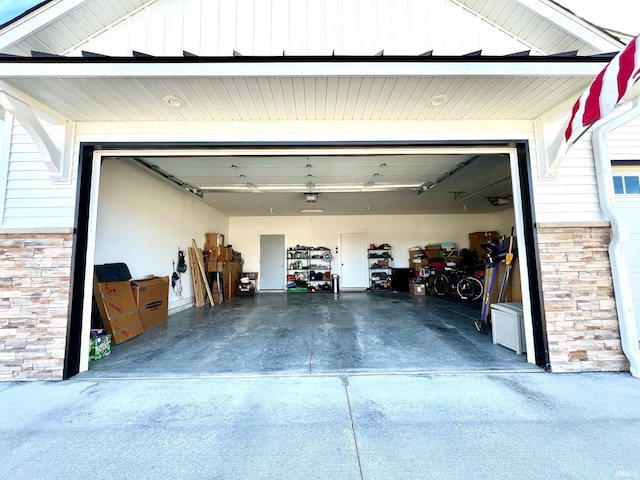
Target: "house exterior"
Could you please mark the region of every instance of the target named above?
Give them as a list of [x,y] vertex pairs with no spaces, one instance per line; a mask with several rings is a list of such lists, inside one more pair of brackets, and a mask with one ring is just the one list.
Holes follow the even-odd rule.
[[[120,255],[137,269],[133,276],[149,273],[156,260],[138,261],[145,249],[173,249],[210,230],[226,234],[243,253],[247,270],[259,270],[255,234],[285,228],[269,217],[231,218],[202,203],[189,192],[165,191],[160,196],[150,178],[122,164],[102,162],[109,158],[142,156],[177,157],[215,149],[243,155],[265,149],[319,149],[337,155],[360,148],[375,152],[392,149],[486,152],[510,156],[512,168],[516,230],[521,251],[520,274],[523,282],[528,361],[557,372],[630,371],[637,376],[639,298],[630,288],[629,278],[638,278],[638,264],[616,260],[632,251],[640,233],[632,232],[610,257],[610,247],[633,215],[634,199],[620,199],[624,214],[614,217],[605,190],[624,166],[614,162],[638,160],[637,121],[632,107],[622,111],[617,129],[591,128],[559,163],[551,150],[574,101],[625,42],[577,17],[551,0],[368,0],[359,2],[258,0],[51,0],[0,28],[0,102],[4,125],[0,170],[0,379],[8,381],[65,379],[87,368],[93,265],[114,260],[107,254],[126,232],[136,231]],[[170,297],[171,309],[186,308],[194,302],[187,285],[184,298]],[[168,222],[180,221],[180,233],[169,233]]]

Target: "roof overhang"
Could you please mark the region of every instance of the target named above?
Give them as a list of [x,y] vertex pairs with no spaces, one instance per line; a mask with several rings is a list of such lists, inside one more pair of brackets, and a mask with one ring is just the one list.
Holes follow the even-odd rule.
[[[530,56],[384,57],[120,57],[0,57],[1,82],[8,88],[76,122],[129,121],[320,120],[477,120],[494,119],[533,120],[579,94],[614,55],[586,56]],[[166,97],[175,97],[185,101],[177,109],[166,103]]]

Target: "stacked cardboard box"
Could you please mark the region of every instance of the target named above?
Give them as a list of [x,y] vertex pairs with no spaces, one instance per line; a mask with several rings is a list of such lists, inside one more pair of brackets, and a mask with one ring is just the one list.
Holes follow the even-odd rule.
[[413,248],[409,250],[409,267],[413,270],[414,276],[418,276],[421,268],[427,264],[427,260],[426,251],[421,248]]
[[426,294],[426,286],[423,284],[416,283],[412,282],[411,284],[410,282],[410,293],[411,295],[420,296],[425,296]]
[[207,250],[211,249],[215,247],[220,247],[224,246],[224,240],[225,238],[223,234],[217,233],[205,233],[205,243],[204,241],[205,248],[203,249]]
[[219,272],[223,271],[224,262],[232,261],[234,257],[234,253],[231,247],[223,247],[219,246],[217,247],[209,247],[205,248],[204,254],[206,258],[207,271],[212,272]]
[[225,263],[223,269],[223,291],[224,299],[227,300],[235,297],[238,285],[238,278],[241,271],[240,261],[229,261]]
[[112,339],[115,344],[121,343],[143,333],[144,328],[139,315],[129,280],[106,282],[99,282],[97,276],[94,276],[94,291],[101,318],[106,331],[112,335]]
[[162,277],[151,277],[144,279],[131,281],[131,286],[138,312],[144,328],[146,329],[162,323],[166,322],[168,318],[168,306],[169,276]]
[[479,256],[481,257],[486,253],[484,249],[479,246],[483,243],[489,243],[493,242],[496,243],[498,239],[498,232],[494,231],[488,231],[484,232],[475,232],[469,233],[469,237],[470,249],[476,251]]
[[254,296],[256,291],[256,283],[258,279],[258,272],[244,272],[240,274],[240,282],[238,282],[237,291],[237,296]]
[[427,259],[435,259],[443,257],[443,254],[442,249],[440,244],[430,244],[425,247],[425,251]]

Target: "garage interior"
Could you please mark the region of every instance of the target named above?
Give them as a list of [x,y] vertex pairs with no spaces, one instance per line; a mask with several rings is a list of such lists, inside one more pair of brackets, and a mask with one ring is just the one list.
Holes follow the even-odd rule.
[[[144,182],[160,197],[176,195],[187,198],[212,208],[229,220],[226,241],[242,258],[242,272],[258,272],[256,295],[227,299],[221,305],[175,309],[167,320],[120,344],[112,345],[112,355],[90,362],[87,376],[104,377],[253,374],[326,374],[340,372],[415,372],[540,370],[523,355],[492,341],[492,333],[480,334],[474,325],[481,313],[483,300],[464,301],[454,295],[416,295],[407,288],[373,288],[368,267],[361,285],[354,288],[327,279],[332,291],[310,293],[287,290],[289,260],[283,265],[281,289],[263,285],[265,259],[259,258],[260,233],[284,233],[287,250],[299,245],[325,248],[333,254],[331,273],[342,273],[339,232],[362,232],[366,248],[389,244],[393,268],[423,283],[408,251],[435,243],[454,244],[456,253],[469,248],[469,232],[492,231],[508,236],[515,223],[512,171],[508,154],[446,149],[377,148],[371,152],[359,147],[352,150],[341,148],[339,153],[322,149],[254,151],[229,152],[221,148],[210,154],[117,156],[104,158],[99,201],[102,207],[117,198],[121,207],[145,192]],[[186,219],[161,216],[130,221],[136,231],[122,237],[114,219],[123,224],[122,207],[114,218],[99,207],[95,264],[124,261],[138,279],[150,271],[137,250],[119,238],[139,238],[151,227],[155,240],[166,229],[185,228]],[[508,302],[521,302],[522,290],[518,282],[509,292]],[[155,275],[171,274],[156,266]],[[108,256],[103,250],[120,252],[120,256]],[[134,188],[123,188],[128,180]],[[282,225],[295,225],[290,231]]]

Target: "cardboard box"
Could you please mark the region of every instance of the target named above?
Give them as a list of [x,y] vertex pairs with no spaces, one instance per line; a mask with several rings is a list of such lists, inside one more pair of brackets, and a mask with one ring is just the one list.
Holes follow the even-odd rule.
[[410,294],[412,295],[421,296],[425,296],[426,294],[426,288],[425,284],[410,283]]
[[412,260],[416,258],[416,257],[419,258],[423,257],[425,255],[425,251],[422,249],[412,249],[410,250],[409,251],[409,259]]
[[220,247],[224,246],[224,235],[219,233],[205,233],[205,250],[215,247]]
[[443,256],[443,253],[440,244],[430,244],[425,247],[425,255],[427,259],[439,258]]
[[495,231],[488,231],[484,232],[475,232],[469,233],[469,239],[470,249],[476,251],[481,257],[486,253],[484,249],[479,246],[483,243],[487,243],[494,242],[498,239],[498,233]]
[[[118,344],[122,343],[143,333],[144,329],[142,324],[139,320],[137,323],[133,323],[112,332],[112,338],[114,343]],[[136,318],[140,319],[139,318],[136,313]]]
[[233,260],[233,252],[232,248],[228,247],[212,247],[206,249],[207,259],[207,263],[211,262],[217,259],[220,261],[229,261]]
[[259,276],[258,272],[244,272],[240,274],[242,275],[240,276],[248,278],[250,280],[254,281],[258,280],[258,276]]
[[144,328],[146,329],[167,321],[168,317],[168,306],[169,276],[155,277],[131,281],[131,286],[136,304],[136,307]]
[[121,343],[142,333],[144,329],[138,312],[137,307],[129,281],[103,282],[98,282],[96,277],[94,277],[94,292],[98,308],[105,330],[112,335],[112,341],[116,344]]

